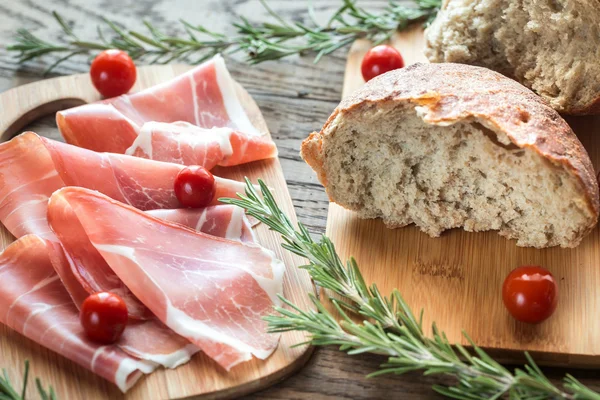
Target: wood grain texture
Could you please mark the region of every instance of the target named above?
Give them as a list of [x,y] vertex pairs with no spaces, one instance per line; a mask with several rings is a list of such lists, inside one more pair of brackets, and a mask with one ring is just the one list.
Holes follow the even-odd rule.
[[[311,132],[320,128],[341,98],[347,51],[342,50],[314,65],[310,55],[261,64],[249,68],[237,56],[226,60],[231,73],[252,95],[262,112],[279,149],[279,157],[298,218],[315,234],[324,233],[328,208],[327,197],[313,172],[299,157],[300,142]],[[160,28],[170,33],[180,32],[175,23],[182,16],[192,23],[202,23],[215,30],[232,33],[230,25],[240,15],[245,15],[253,22],[263,22],[268,17],[256,0],[107,0],[96,2],[85,0],[8,0],[0,3],[0,44],[12,42],[12,36],[18,28],[25,27],[49,40],[54,40],[62,36],[50,14],[50,10],[58,10],[68,19],[75,21],[75,28],[82,38],[96,38],[96,25],[101,24],[101,17],[112,19],[130,28],[143,31],[142,20],[147,19]],[[348,356],[333,347],[318,348],[305,367],[286,379],[260,392],[247,396],[248,399],[417,399],[440,399],[431,389],[433,383],[452,384],[453,379],[442,377],[423,377],[418,373],[401,376],[388,376],[366,380],[365,375],[375,370],[385,361],[383,357],[370,355]],[[55,58],[32,62],[22,66],[15,64],[12,57],[0,46],[0,93],[16,86],[43,79],[41,73]],[[268,0],[273,9],[285,17],[309,23],[306,11],[307,2],[294,0]],[[323,22],[340,6],[340,0],[313,0],[318,20]],[[33,122],[28,128],[46,136],[57,137],[58,133],[52,115]],[[86,72],[89,67],[87,58],[83,57],[73,59],[56,70],[54,75]],[[592,370],[573,370],[568,371],[596,390],[600,390],[600,373]],[[388,0],[358,0],[358,4],[376,12],[387,6]],[[558,382],[567,371],[563,368],[545,368],[544,370],[553,381]],[[20,382],[21,370],[12,369],[8,372],[16,383]],[[40,347],[28,350],[31,355],[38,354]],[[0,355],[0,367],[4,366],[5,353]],[[582,124],[588,123],[586,118],[576,120]],[[33,377],[37,371],[34,364]]]
[[[456,229],[446,232],[439,238],[431,238],[414,226],[388,230],[380,220],[361,220],[354,213],[334,204],[330,204],[326,231],[343,258],[353,255],[357,259],[367,282],[375,282],[385,294],[397,287],[414,310],[425,309],[424,325],[429,327],[433,321],[445,330],[450,342],[469,344],[462,334],[465,330],[476,344],[492,351],[505,361],[523,362],[522,351],[530,351],[541,365],[565,365],[600,368],[600,317],[600,230],[596,229],[575,249],[554,248],[541,250],[517,247],[514,242],[501,237],[496,232],[472,233]],[[560,300],[555,314],[541,325],[531,325],[517,322],[508,314],[502,302],[501,290],[503,281],[509,272],[520,265],[541,265],[549,269],[557,279]],[[359,71],[363,55],[370,45],[361,40],[353,46],[349,54],[343,93],[348,95],[364,83]],[[581,120],[573,119],[575,130],[589,152],[594,165],[600,164],[599,142],[597,135],[600,117]],[[423,36],[420,28],[396,36],[392,43],[402,51],[407,64],[426,60],[422,54]]]
[[[265,387],[289,374],[303,365],[313,351],[309,346],[291,347],[295,344],[305,341],[305,335],[297,332],[289,332],[282,335],[278,349],[265,361],[255,359],[239,365],[227,372],[203,354],[195,355],[191,362],[173,370],[162,369],[144,378],[124,396],[110,383],[66,360],[60,355],[44,350],[41,346],[13,332],[5,326],[0,326],[0,354],[11,351],[11,355],[4,360],[7,367],[14,371],[18,370],[26,359],[31,359],[35,375],[39,376],[43,381],[51,381],[56,389],[66,398],[81,398],[80,394],[84,392],[87,399],[119,398],[136,399],[158,399],[197,396],[205,398],[221,398],[248,393]],[[87,74],[80,74],[31,83],[0,93],[0,105],[3,111],[0,120],[0,140],[8,140],[28,122],[48,113],[52,113],[68,104],[72,105],[100,100],[99,95],[92,85]],[[284,296],[306,310],[311,308],[307,293],[314,292],[314,287],[307,273],[297,267],[303,264],[303,260],[282,249],[279,235],[272,231],[263,223],[254,228],[260,244],[273,251],[287,265],[284,277]],[[295,220],[295,214],[278,159],[272,159],[234,167],[214,169],[216,175],[240,181],[246,176],[255,181],[261,177],[269,187],[274,188],[274,196],[286,214]],[[151,66],[139,68],[135,91],[164,82],[189,69],[189,65],[173,66]],[[238,84],[238,95],[252,122],[259,130],[269,135],[268,129],[257,105],[246,91]],[[3,227],[1,247],[6,247],[14,240]],[[22,349],[36,349],[36,356]],[[40,360],[40,355],[45,355],[44,360]]]

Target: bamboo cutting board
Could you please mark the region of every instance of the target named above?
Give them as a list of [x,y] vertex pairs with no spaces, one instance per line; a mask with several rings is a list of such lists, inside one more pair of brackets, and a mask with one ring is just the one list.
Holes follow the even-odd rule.
[[[276,352],[265,361],[255,360],[236,366],[228,373],[201,353],[195,355],[189,363],[174,370],[160,370],[143,378],[124,397],[117,387],[61,356],[48,350],[0,324],[0,368],[6,368],[16,387],[21,387],[22,370],[25,360],[31,360],[31,377],[39,377],[45,386],[52,385],[60,399],[125,399],[138,400],[177,398],[196,396],[203,398],[226,398],[240,396],[266,387],[282,379],[302,366],[310,356],[312,348],[306,345],[294,348],[290,346],[305,341],[304,333],[292,332],[283,334]],[[0,137],[2,141],[8,140],[24,126],[38,118],[72,106],[99,100],[99,95],[92,86],[87,73],[41,81],[15,88],[0,94]],[[303,264],[303,260],[280,248],[280,237],[263,224],[259,224],[255,229],[260,244],[275,252],[286,265],[284,280],[284,296],[307,311],[311,306],[307,294],[314,291],[314,287],[307,273],[297,267]],[[295,222],[295,213],[278,158],[239,166],[215,170],[217,175],[241,181],[245,175],[254,181],[261,177],[274,191],[274,196],[285,213]],[[186,66],[153,66],[139,68],[135,91],[166,81],[190,68]],[[240,85],[238,93],[252,121],[260,130],[269,133],[266,124],[257,106],[248,93]],[[0,245],[3,249],[15,239],[0,224]],[[36,393],[32,378],[27,392],[31,395]]]
[[[591,367],[600,366],[600,232],[597,228],[575,249],[556,248],[541,250],[517,247],[514,242],[501,237],[494,232],[470,233],[455,229],[444,233],[440,238],[431,238],[413,226],[393,230],[387,229],[380,220],[360,220],[351,212],[331,202],[327,222],[327,232],[343,259],[354,255],[369,284],[375,282],[384,293],[388,293],[394,288],[398,288],[416,313],[424,308],[424,326],[428,331],[432,321],[446,332],[450,341],[465,344],[461,331],[467,332],[475,342],[504,361],[523,362],[522,350],[530,351],[540,364]],[[510,271],[521,265],[540,265],[549,269],[557,280],[559,288],[559,301],[557,310],[550,319],[539,325],[521,324],[511,318],[502,303],[501,288],[504,279]],[[600,117],[581,117],[567,120],[589,153],[594,166],[600,165]],[[364,83],[360,71],[362,57],[371,45],[365,41],[357,41],[349,53],[345,77],[343,95],[349,94]],[[394,37],[393,44],[403,55],[407,65],[419,61],[426,62],[423,52],[424,40],[421,28]]]

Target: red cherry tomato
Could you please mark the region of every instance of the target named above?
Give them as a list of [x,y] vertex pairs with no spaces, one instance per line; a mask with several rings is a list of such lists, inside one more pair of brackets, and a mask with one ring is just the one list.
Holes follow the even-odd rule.
[[381,74],[404,67],[404,60],[400,53],[394,48],[388,45],[380,45],[370,49],[364,56],[361,66],[362,75],[365,81],[368,81]]
[[208,170],[201,166],[188,166],[181,170],[176,177],[174,184],[174,188],[175,194],[178,200],[184,207],[197,208],[209,206],[215,196],[216,188],[214,176]]
[[88,337],[97,342],[105,344],[111,344],[116,342],[121,336],[128,322],[128,311],[125,302],[117,295],[107,292],[98,292],[87,297],[82,306],[80,312],[80,321]]
[[558,288],[555,280],[552,274],[547,270],[538,266],[521,266],[512,271],[507,277],[504,282],[502,290],[504,304],[512,316],[519,321],[529,323],[539,323],[550,317],[556,309],[558,298]]
[[136,67],[130,56],[124,51],[114,49],[110,49],[102,52],[96,56],[91,65],[90,74],[93,84],[100,93],[105,97],[115,97],[127,93],[133,86],[136,80]]

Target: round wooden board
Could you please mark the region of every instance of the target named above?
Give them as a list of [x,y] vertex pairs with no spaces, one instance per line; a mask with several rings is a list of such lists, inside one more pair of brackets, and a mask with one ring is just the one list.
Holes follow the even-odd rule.
[[[380,220],[361,220],[353,213],[331,202],[329,209],[326,232],[335,244],[342,260],[351,255],[355,257],[368,283],[375,282],[384,294],[397,287],[415,312],[424,309],[424,329],[428,330],[434,320],[445,332],[452,343],[469,344],[461,332],[467,332],[477,345],[483,347],[501,361],[523,363],[523,351],[529,351],[539,364],[571,366],[587,368],[600,366],[600,263],[600,229],[596,228],[576,249],[553,248],[540,250],[516,247],[515,242],[501,237],[495,232],[472,233],[456,229],[443,233],[440,238],[431,238],[414,226],[391,230],[386,228]],[[501,289],[503,280],[511,270],[520,265],[541,265],[549,269],[557,279],[560,296],[558,308],[552,318],[538,326],[520,323],[511,318],[502,303]],[[566,119],[587,150],[596,169],[600,162],[600,115]],[[417,62],[427,62],[423,52],[425,42],[422,29],[418,27],[394,36],[392,43],[404,56],[407,65]],[[356,41],[349,54],[345,74],[343,96],[348,95],[364,84],[360,71],[360,64],[365,53],[372,45],[366,41]]]
[[[292,332],[283,334],[276,352],[264,361],[256,359],[233,368],[230,372],[226,372],[202,353],[195,355],[190,363],[173,370],[159,370],[144,378],[124,396],[115,386],[83,368],[0,324],[0,367],[5,367],[16,387],[20,387],[24,360],[31,360],[31,376],[40,378],[44,385],[52,385],[60,399],[125,399],[138,400],[194,397],[203,398],[226,398],[237,397],[266,387],[284,378],[302,366],[310,358],[313,348],[305,345],[294,348],[290,346],[305,341],[304,333]],[[80,74],[41,81],[21,86],[0,94],[0,133],[0,140],[6,141],[16,134],[27,124],[41,117],[72,106],[100,100],[98,93],[91,84],[88,74]],[[254,228],[260,244],[273,251],[286,264],[286,273],[284,277],[284,296],[303,309],[312,308],[307,294],[315,290],[308,274],[297,267],[306,263],[302,259],[281,248],[280,237],[262,224]],[[294,209],[278,158],[235,167],[215,169],[215,174],[232,179],[241,180],[246,176],[253,180],[262,179],[273,189],[274,195],[282,210],[296,222]],[[138,78],[133,92],[165,81],[191,68],[183,65],[142,67],[138,69]],[[251,97],[242,87],[238,85],[238,93],[253,123],[261,130],[269,134],[268,129],[258,107]],[[0,246],[5,247],[15,239],[4,227],[0,227]],[[28,393],[35,393],[34,382],[30,380]]]

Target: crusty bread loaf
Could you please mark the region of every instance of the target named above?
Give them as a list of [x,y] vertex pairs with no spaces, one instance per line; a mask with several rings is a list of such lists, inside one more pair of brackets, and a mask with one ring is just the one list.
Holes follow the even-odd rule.
[[567,114],[585,114],[600,113],[600,0],[452,0],[446,2],[435,20],[426,32],[426,55],[430,61],[463,63],[487,67],[502,73],[517,80],[543,97],[558,111]]
[[553,246],[574,247],[597,224],[599,206],[598,187],[588,155],[566,122],[540,98],[516,82],[486,68],[447,63],[443,64],[417,64],[376,77],[338,106],[320,132],[314,132],[302,144],[301,156],[317,173],[331,200],[357,213],[361,218],[382,218],[388,227],[394,228],[413,223],[434,238],[447,229],[461,227],[468,231],[498,230],[501,235],[517,240],[517,245],[541,248]]

